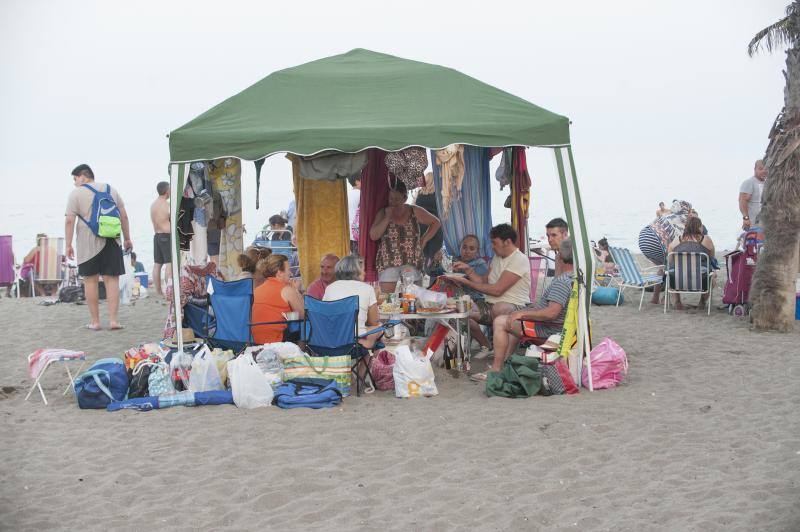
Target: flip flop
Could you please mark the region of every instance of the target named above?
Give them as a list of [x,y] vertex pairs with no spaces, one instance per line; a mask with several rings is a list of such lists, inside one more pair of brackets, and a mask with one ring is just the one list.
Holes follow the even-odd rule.
[[110,325],[109,330],[113,331],[118,330],[122,330],[126,328],[122,325],[118,325],[116,326],[111,326]]
[[488,372],[482,372],[478,373],[474,373],[469,376],[470,380],[477,382],[484,382],[487,380]]
[[92,324],[87,324],[83,327],[86,329],[97,332],[102,330],[102,327],[98,326],[97,327],[90,325]]

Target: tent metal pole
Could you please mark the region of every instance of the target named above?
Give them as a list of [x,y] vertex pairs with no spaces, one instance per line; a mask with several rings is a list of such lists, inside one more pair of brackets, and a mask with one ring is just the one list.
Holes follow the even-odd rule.
[[181,307],[180,302],[181,298],[180,277],[180,248],[177,230],[177,225],[181,199],[183,194],[186,166],[188,166],[184,163],[170,165],[170,210],[171,240],[172,258],[171,262],[173,295],[176,329],[177,347],[179,352],[183,352],[182,325]]

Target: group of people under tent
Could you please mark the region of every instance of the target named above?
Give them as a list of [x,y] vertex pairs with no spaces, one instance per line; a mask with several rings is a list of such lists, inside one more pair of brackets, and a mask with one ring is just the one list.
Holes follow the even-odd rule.
[[[494,255],[489,262],[480,255],[480,238],[476,235],[465,235],[460,242],[460,254],[453,259],[452,270],[465,276],[440,276],[434,284],[471,297],[474,303],[471,308],[469,324],[472,335],[480,347],[474,358],[481,359],[494,355],[491,371],[500,371],[504,361],[515,349],[519,338],[524,336],[547,337],[562,331],[573,280],[573,253],[567,223],[557,217],[546,225],[548,241],[555,254],[555,277],[535,304],[531,304],[531,272],[528,257],[519,250],[517,232],[508,224],[498,224],[484,237],[490,240]],[[379,324],[378,301],[381,293],[393,292],[402,274],[421,283],[424,263],[424,249],[438,233],[441,226],[440,219],[418,204],[408,204],[408,191],[403,181],[395,180],[391,182],[387,206],[378,212],[369,230],[361,233],[378,242],[376,266],[379,281],[376,285],[366,284],[363,260],[356,253],[341,258],[331,254],[321,257],[319,278],[310,283],[304,294],[322,300],[336,300],[357,295],[359,303],[357,325],[360,336]],[[293,311],[301,321],[305,316],[302,291],[291,275],[287,257],[266,248],[249,247],[238,261],[242,271],[238,279],[251,278],[254,286],[252,314],[252,331],[254,341],[259,344],[299,340],[299,332],[287,323],[286,315]],[[191,281],[184,283],[182,278],[181,288],[187,290],[186,298],[204,297],[205,286]],[[219,275],[212,263],[205,267],[185,266],[188,276]],[[360,343],[368,348],[375,344],[381,333],[361,338]],[[493,328],[494,350],[480,327]],[[486,379],[483,372],[472,375],[475,380]],[[165,331],[165,336],[174,333],[174,327]]]

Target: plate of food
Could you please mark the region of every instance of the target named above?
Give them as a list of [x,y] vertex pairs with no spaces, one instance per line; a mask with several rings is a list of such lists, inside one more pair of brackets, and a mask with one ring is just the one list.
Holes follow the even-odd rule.
[[436,307],[434,308],[419,308],[416,310],[417,314],[440,314],[450,312],[448,308]]
[[463,278],[467,275],[461,272],[449,272],[444,274],[445,277],[452,278]]

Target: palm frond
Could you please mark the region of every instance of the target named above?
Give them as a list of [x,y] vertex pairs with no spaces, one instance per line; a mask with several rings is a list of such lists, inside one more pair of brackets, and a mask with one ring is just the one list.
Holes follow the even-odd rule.
[[[762,45],[770,52],[779,47],[793,44],[797,39],[798,35],[793,31],[794,27],[793,20],[795,14],[793,9],[792,13],[777,22],[758,32],[753,38],[748,45],[747,51],[748,55],[752,57],[758,52]],[[795,4],[793,3],[787,9],[787,13]]]

